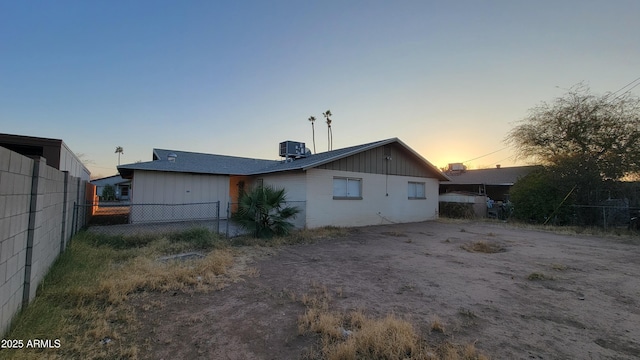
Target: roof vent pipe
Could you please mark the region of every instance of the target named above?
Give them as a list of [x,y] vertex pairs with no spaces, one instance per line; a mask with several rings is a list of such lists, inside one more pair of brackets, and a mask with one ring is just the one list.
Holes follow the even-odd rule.
[[177,157],[178,156],[174,153],[169,153],[167,156],[167,160],[170,162],[175,162]]

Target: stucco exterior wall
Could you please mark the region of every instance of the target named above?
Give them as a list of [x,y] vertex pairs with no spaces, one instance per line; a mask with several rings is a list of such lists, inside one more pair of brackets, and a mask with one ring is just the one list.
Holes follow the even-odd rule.
[[306,225],[306,210],[307,204],[306,202],[307,196],[306,173],[302,172],[286,172],[288,173],[276,174],[270,174],[258,176],[254,179],[254,184],[259,179],[263,179],[263,185],[268,186],[272,186],[278,189],[283,188],[286,190],[286,195],[287,205],[296,207],[301,211],[292,222],[296,228],[304,228]]
[[[220,215],[224,216],[226,206],[229,201],[229,176],[219,175],[209,175],[135,170],[132,185],[132,194],[130,219],[131,223],[137,223],[159,221],[171,221],[188,220],[211,217],[211,206],[189,206],[177,207],[168,205],[206,203],[220,201]],[[154,205],[149,204],[162,204],[167,206]]]
[[288,173],[276,174],[269,174],[258,176],[256,176],[254,182],[258,179],[263,179],[263,184],[272,186],[276,188],[284,188],[286,191],[286,196],[288,201],[306,201],[307,197],[306,174],[303,172],[286,172]]
[[[307,203],[306,210],[306,226],[310,228],[325,226],[361,226],[390,223],[399,223],[425,221],[437,218],[438,200],[438,180],[430,178],[388,175],[317,169],[311,169],[306,172]],[[333,198],[333,177],[349,177],[362,179],[362,200],[337,200]],[[408,199],[408,184],[410,182],[424,182],[426,199]]]

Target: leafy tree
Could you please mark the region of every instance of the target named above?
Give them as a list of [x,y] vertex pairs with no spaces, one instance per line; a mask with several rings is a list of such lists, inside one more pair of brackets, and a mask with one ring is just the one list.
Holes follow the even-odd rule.
[[551,222],[557,224],[575,223],[592,224],[598,220],[585,208],[571,208],[572,204],[587,205],[600,204],[603,193],[612,194],[622,179],[629,179],[640,174],[640,99],[627,91],[621,94],[611,93],[596,96],[582,83],[571,88],[562,96],[549,103],[544,102],[530,110],[529,115],[509,133],[506,140],[516,148],[519,157],[531,159],[546,166],[519,180],[510,191],[510,198],[514,205],[514,216],[520,219],[537,222]]
[[530,110],[530,114],[508,134],[507,141],[515,147],[520,158],[532,158],[536,161],[545,165],[551,165],[566,172],[568,177],[576,176],[589,181],[611,179],[616,180],[628,175],[640,172],[640,98],[631,95],[628,91],[620,95],[609,93],[602,95],[593,95],[587,86],[580,84],[573,87],[562,97],[557,98],[551,103],[544,102]]
[[106,201],[115,200],[116,196],[115,187],[109,184],[107,184],[103,187],[102,192],[102,199]]
[[575,202],[575,196],[572,189],[568,189],[566,184],[557,180],[556,173],[550,168],[545,168],[541,167],[518,180],[510,190],[510,200],[513,204],[513,217],[527,222],[542,223],[549,221],[556,225],[567,224],[570,220],[570,210],[569,206]]
[[254,234],[257,238],[270,238],[276,235],[287,235],[294,226],[289,220],[294,219],[300,210],[296,207],[285,206],[286,197],[284,189],[276,189],[270,186],[259,186],[250,191],[241,193],[237,212],[233,215],[233,219],[238,222],[241,226]]

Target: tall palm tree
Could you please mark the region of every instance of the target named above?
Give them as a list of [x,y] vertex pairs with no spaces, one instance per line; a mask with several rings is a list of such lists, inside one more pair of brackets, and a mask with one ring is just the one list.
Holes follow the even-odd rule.
[[326,122],[328,127],[328,147],[329,151],[332,150],[332,134],[331,125],[332,119],[331,121],[330,116],[332,116],[332,114],[330,110],[328,110],[322,114],[326,118]]
[[117,146],[115,150],[115,153],[119,154],[118,155],[118,167],[120,164],[120,157],[122,153],[123,155],[123,147],[119,146]]
[[308,119],[311,123],[312,127],[313,145],[314,150],[314,154],[316,153],[315,138],[315,134],[314,123],[316,119],[314,116],[312,116]]

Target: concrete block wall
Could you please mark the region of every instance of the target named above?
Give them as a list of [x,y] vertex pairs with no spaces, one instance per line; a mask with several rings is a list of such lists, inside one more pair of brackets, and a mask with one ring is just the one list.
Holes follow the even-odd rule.
[[35,298],[37,287],[73,235],[73,203],[84,204],[86,182],[46,165],[46,160],[42,158],[34,160],[0,146],[0,336],[7,332],[13,318],[19,310]]
[[31,195],[32,174],[34,161],[4,148],[0,147],[0,334],[5,332],[13,316],[21,309],[25,271],[26,247],[27,242]]
[[52,264],[60,253],[64,196],[64,180],[65,174],[40,162],[35,220],[32,250],[31,262],[26,264],[31,267],[30,272],[29,286],[28,301],[31,301],[35,297],[37,286],[44,277]]

